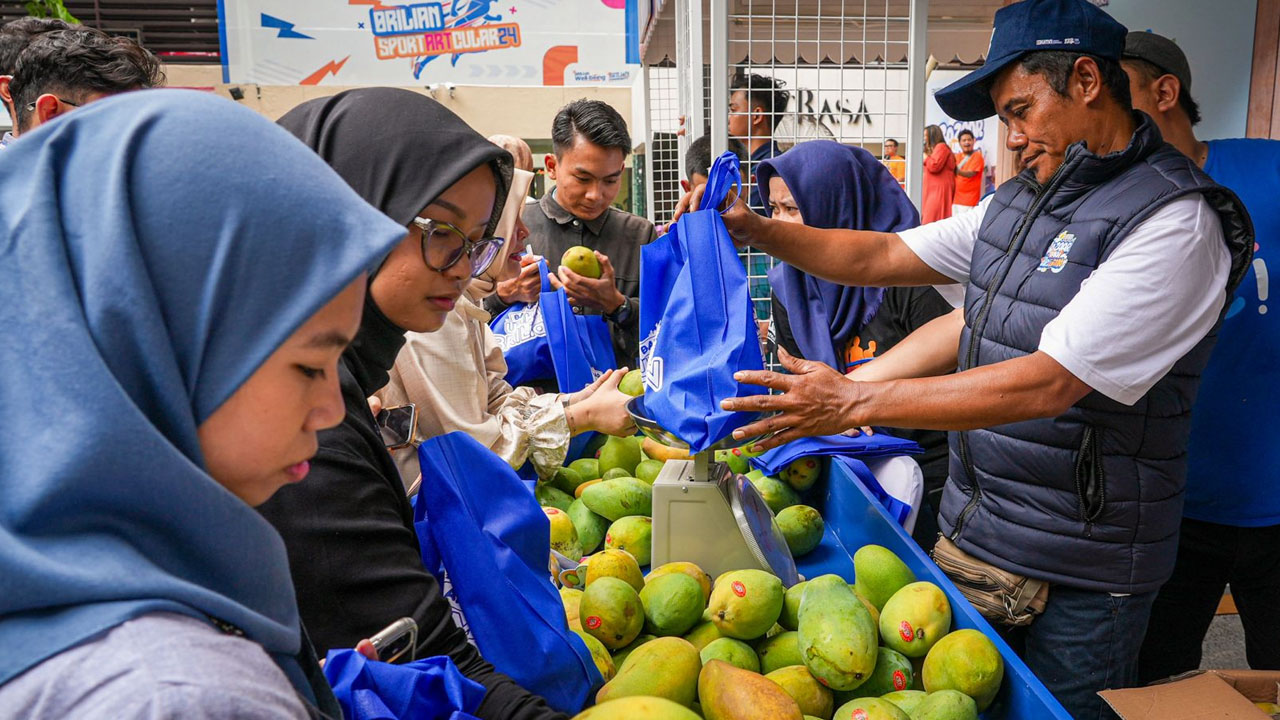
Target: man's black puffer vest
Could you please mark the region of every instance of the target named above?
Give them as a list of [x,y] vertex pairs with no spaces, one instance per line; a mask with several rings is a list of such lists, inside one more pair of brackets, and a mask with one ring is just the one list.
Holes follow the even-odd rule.
[[[1171,574],[1182,510],[1190,416],[1200,378],[1217,335],[1217,326],[1132,407],[1092,392],[1060,416],[953,434],[949,478],[940,507],[940,529],[965,551],[1005,569],[1076,588],[1117,593],[1155,591]],[[1231,259],[1228,298],[1243,275],[1253,253],[1253,229],[1246,211],[1234,193],[1218,185],[1163,139],[1149,117],[1137,112],[1138,127],[1128,148],[1100,158],[1078,143],[1070,147],[1062,166],[1043,187],[1028,172],[1000,186],[986,211],[974,249],[959,356],[960,370],[1001,362],[1036,352],[1044,328],[1077,293],[1082,283],[1137,226],[1169,202],[1199,193],[1219,215]]]

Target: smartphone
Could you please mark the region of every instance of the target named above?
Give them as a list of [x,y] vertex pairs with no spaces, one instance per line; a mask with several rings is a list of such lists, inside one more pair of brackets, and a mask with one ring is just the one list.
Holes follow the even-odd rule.
[[408,447],[413,444],[416,433],[416,406],[411,403],[403,405],[385,408],[375,417],[386,448],[392,450]]
[[402,617],[379,632],[370,639],[380,661],[391,663],[399,659],[407,653],[409,662],[414,660],[416,655],[416,641],[418,629],[415,621],[410,617]]

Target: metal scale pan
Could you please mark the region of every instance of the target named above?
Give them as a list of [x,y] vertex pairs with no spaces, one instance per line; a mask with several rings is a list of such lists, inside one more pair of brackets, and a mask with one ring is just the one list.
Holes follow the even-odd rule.
[[[758,441],[767,436],[760,436],[739,440],[728,437],[689,460],[668,460],[653,485],[652,566],[674,561],[692,561],[713,577],[731,570],[752,568],[765,570],[778,576],[788,588],[799,581],[795,562],[770,509],[751,482],[741,475],[736,475],[724,464],[714,462],[714,451]],[[689,446],[650,418],[644,409],[644,399],[642,395],[628,402],[627,410],[642,433],[655,441],[674,448],[687,450]]]

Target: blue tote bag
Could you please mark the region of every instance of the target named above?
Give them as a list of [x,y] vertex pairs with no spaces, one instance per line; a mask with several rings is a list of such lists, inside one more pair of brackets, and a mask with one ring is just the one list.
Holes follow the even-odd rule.
[[526,385],[535,381],[555,379],[562,392],[574,392],[583,388],[605,371],[616,367],[608,322],[600,315],[579,315],[574,313],[564,290],[552,290],[546,260],[540,260],[539,269],[542,284],[539,301],[533,304],[517,303],[499,314],[490,324],[508,364],[507,381],[513,386]]
[[[547,262],[541,259],[539,269],[542,284],[539,301],[533,304],[517,304],[502,312],[490,324],[508,364],[507,382],[513,387],[554,378],[561,392],[575,392],[588,385],[607,370],[615,369],[615,359],[608,323],[601,315],[575,315],[564,290],[553,290],[549,279]],[[583,433],[573,438],[569,447],[569,457],[578,457],[595,433]]]
[[527,486],[503,460],[463,432],[455,432],[425,441],[418,449],[423,478],[413,510],[424,566],[446,585],[446,577],[475,644],[485,659],[526,689],[543,696],[553,708],[571,714],[579,712],[603,680],[584,642],[568,628],[560,595],[550,580],[550,531],[548,519]]
[[919,454],[924,452],[916,442],[877,432],[873,435],[861,434],[857,436],[835,435],[799,438],[750,459],[750,464],[769,475],[775,475],[790,463],[802,457],[821,456],[856,458],[864,460],[900,455]]
[[324,673],[341,707],[345,720],[472,720],[487,692],[485,687],[465,677],[448,656],[439,656],[402,664],[391,664],[369,660],[353,650],[329,650],[324,667]]
[[738,370],[761,370],[763,365],[746,271],[716,209],[740,180],[738,159],[728,152],[713,163],[702,204],[707,209],[683,215],[667,234],[642,248],[640,304],[640,352],[645,388],[645,406],[652,419],[687,443],[693,453],[705,450],[754,418],[752,414],[720,410],[722,399],[764,393],[764,387],[740,384],[732,377]]

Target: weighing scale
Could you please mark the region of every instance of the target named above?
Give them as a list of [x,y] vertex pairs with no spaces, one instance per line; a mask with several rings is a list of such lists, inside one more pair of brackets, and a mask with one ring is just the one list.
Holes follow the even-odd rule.
[[[752,483],[723,464],[714,461],[714,452],[759,441],[766,435],[744,439],[726,438],[707,450],[694,454],[692,460],[668,460],[652,485],[652,567],[675,561],[693,562],[714,578],[727,571],[743,569],[760,569],[776,574],[787,588],[800,581],[795,562],[770,509]],[[644,396],[638,396],[628,402],[627,409],[640,431],[652,440],[674,448],[688,450],[688,445],[650,418],[644,408]]]

